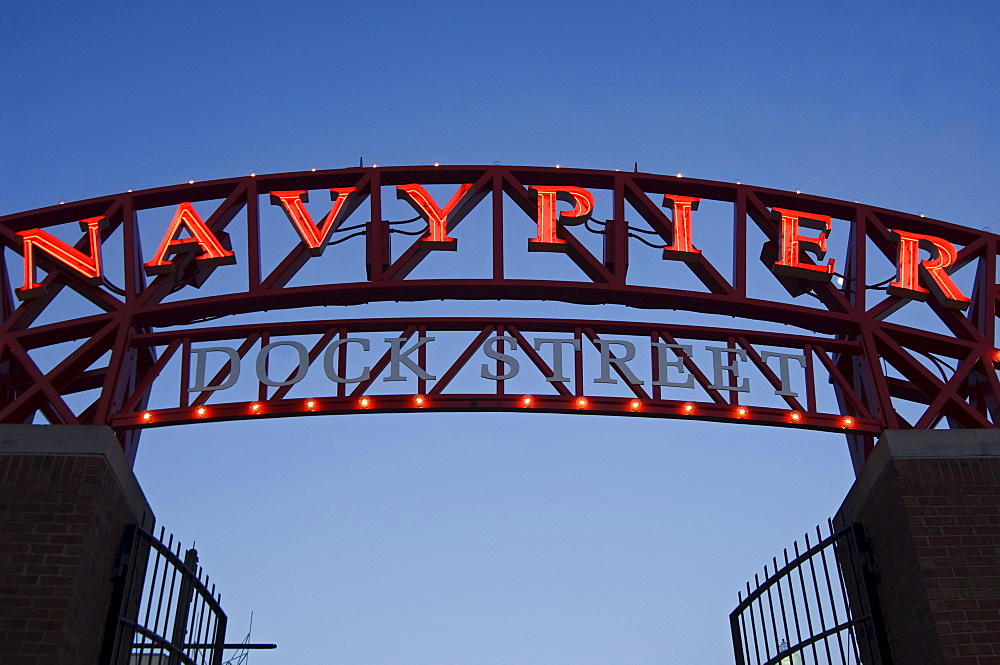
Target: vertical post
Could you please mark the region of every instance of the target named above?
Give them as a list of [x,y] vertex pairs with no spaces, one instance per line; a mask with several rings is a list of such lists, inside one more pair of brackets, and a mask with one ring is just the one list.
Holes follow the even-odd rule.
[[734,209],[733,268],[732,282],[738,297],[746,297],[747,292],[746,257],[746,197],[743,185],[736,185],[736,191]]
[[492,191],[492,277],[495,281],[504,279],[504,224],[503,205],[504,201],[503,186],[503,180],[501,175],[497,174],[493,176]]
[[247,247],[248,259],[247,263],[248,279],[248,291],[253,292],[259,288],[261,280],[261,248],[259,202],[258,186],[256,178],[251,177],[247,183],[246,196],[247,234]]
[[194,590],[192,580],[196,578],[198,559],[197,550],[193,548],[186,551],[185,556],[181,582],[171,638],[171,645],[176,649],[172,649],[169,659],[169,665],[180,665],[180,654],[183,650],[185,642],[189,612]]
[[381,281],[389,265],[391,257],[389,239],[389,226],[382,218],[381,193],[381,178],[376,167],[371,175],[369,183],[370,191],[370,220],[366,225],[366,258],[368,279],[374,282]]
[[734,659],[735,665],[746,665],[745,657],[743,652],[738,611],[730,614],[730,623],[734,654]]
[[607,221],[604,231],[604,265],[612,274],[614,283],[623,286],[626,280],[628,264],[628,225],[625,214],[625,174],[617,173],[614,180],[613,199],[613,212],[612,219]]

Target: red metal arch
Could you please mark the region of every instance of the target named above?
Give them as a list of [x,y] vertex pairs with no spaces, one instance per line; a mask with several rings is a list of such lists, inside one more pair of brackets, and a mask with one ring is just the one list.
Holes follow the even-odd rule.
[[[160,409],[155,423],[140,420],[150,398],[151,377],[162,370],[165,351],[195,336],[202,319],[269,310],[403,300],[555,300],[580,304],[618,304],[651,310],[681,310],[791,325],[815,333],[809,344],[830,349],[826,356],[842,413],[858,425],[848,436],[855,461],[860,463],[882,428],[994,427],[998,414],[995,336],[997,235],[862,204],[758,187],[642,173],[500,166],[362,168],[252,176],[124,193],[0,217],[0,242],[5,247],[0,282],[0,422],[106,423],[114,426],[131,452],[143,427],[187,420],[186,412]],[[316,231],[328,221],[327,243],[358,237],[363,246],[366,280],[292,286],[292,281],[321,249],[302,239],[278,258],[262,239],[262,196],[319,190],[351,191],[327,221],[314,201]],[[510,278],[503,239],[513,210],[543,231],[541,192],[576,189],[602,193],[604,221],[588,210],[586,224],[596,223],[602,246],[595,250],[573,218],[552,228],[552,243],[540,248],[564,254],[582,275],[578,281]],[[955,308],[955,301],[930,297],[921,311],[948,333],[929,333],[922,322],[890,322],[889,317],[918,293],[869,284],[868,270],[875,260],[899,265],[901,238],[938,238],[940,246],[958,248],[947,273],[975,264],[967,312]],[[826,264],[805,251],[792,258],[795,270],[773,270],[775,288],[797,297],[768,298],[751,293],[749,265],[758,255],[772,270],[789,231],[780,211],[809,218],[834,218],[846,239],[846,254],[836,260],[843,283],[810,279]],[[89,278],[50,252],[35,249],[33,256],[46,274],[29,298],[18,303],[18,274],[28,253],[26,233],[37,229],[79,239],[73,247],[80,256],[93,249],[86,236],[68,234],[61,228],[100,217],[102,250],[120,258],[120,280]],[[171,253],[168,267],[150,268],[149,239],[159,240],[165,231],[138,220],[144,211],[213,201],[203,228],[221,242],[219,260],[205,261],[205,252]],[[485,215],[490,245],[490,277],[475,279],[416,279],[411,274],[433,252],[449,249],[448,236],[463,220]],[[395,223],[385,219],[383,197],[412,185],[459,187],[451,202],[410,203],[431,227],[394,249]],[[706,254],[683,250],[709,243],[711,236],[694,221],[684,228],[684,200],[719,201],[731,208],[732,265],[715,265]],[[637,284],[630,279],[629,267],[644,252],[686,266],[699,290]],[[454,410],[512,408],[506,395],[438,397],[427,408]],[[35,355],[71,341],[78,346],[45,373]],[[87,314],[60,311],[59,294],[67,288],[93,305]],[[641,415],[675,416],[678,404],[651,398],[642,402]],[[345,394],[320,399],[315,412],[341,412],[355,408]],[[723,408],[710,399],[695,417],[724,418],[737,399],[730,393]],[[239,287],[201,297],[196,288],[224,281],[223,275],[240,275]],[[623,402],[592,394],[595,412],[618,413]],[[751,422],[785,424],[785,409],[757,412]],[[380,400],[379,410],[409,409],[410,394]],[[232,266],[222,256],[230,233],[243,239]],[[919,283],[915,265],[912,284],[896,276],[902,286],[935,285],[923,267]],[[268,403],[268,415],[297,413],[295,404]],[[69,397],[90,391],[98,394],[89,404],[72,406]],[[213,417],[242,417],[240,406],[220,407]],[[483,330],[508,323],[465,320]],[[763,248],[749,240],[753,228],[763,234]],[[174,335],[162,346],[147,343],[157,335]],[[840,425],[811,419],[808,424],[829,430]],[[576,410],[554,400],[545,410]],[[806,246],[817,231],[802,234]],[[716,334],[737,340],[727,329]],[[837,353],[832,344],[851,344]]]

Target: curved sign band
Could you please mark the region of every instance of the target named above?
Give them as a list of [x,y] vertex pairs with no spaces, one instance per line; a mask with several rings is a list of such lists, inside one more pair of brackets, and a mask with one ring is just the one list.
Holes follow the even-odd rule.
[[[855,463],[861,463],[882,428],[995,427],[999,389],[995,333],[997,235],[923,217],[795,192],[654,174],[497,166],[376,167],[261,175],[118,194],[0,217],[4,270],[0,271],[0,422],[109,423],[132,453],[142,428],[199,420],[367,411],[436,410],[528,410],[696,418],[846,431]],[[547,301],[690,312],[714,325],[504,318],[274,321],[262,312],[336,305],[437,300]],[[214,329],[205,321],[231,315],[258,316],[256,322]]]

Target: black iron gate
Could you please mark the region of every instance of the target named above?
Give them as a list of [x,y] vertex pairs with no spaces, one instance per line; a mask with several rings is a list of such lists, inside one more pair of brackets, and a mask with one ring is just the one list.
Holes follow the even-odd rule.
[[188,548],[181,559],[181,545],[171,535],[165,544],[163,529],[158,538],[136,526],[126,528],[119,550],[114,580],[115,585],[102,652],[101,665],[222,665],[227,619],[220,605],[221,598],[198,564],[197,550]]
[[739,593],[739,604],[730,617],[736,665],[889,665],[891,661],[877,594],[878,577],[870,547],[860,523],[835,529],[831,520],[828,524],[829,535],[823,537],[818,526],[814,540],[806,533],[803,550],[795,541],[792,554],[785,548],[781,564],[776,556],[770,566],[765,566],[763,576],[755,575],[753,588],[747,582],[746,595]]

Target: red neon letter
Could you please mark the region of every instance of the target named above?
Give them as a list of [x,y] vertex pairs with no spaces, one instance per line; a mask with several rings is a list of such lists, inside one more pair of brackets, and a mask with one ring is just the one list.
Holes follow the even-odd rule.
[[336,222],[349,196],[357,190],[352,188],[331,188],[330,192],[333,203],[330,211],[324,218],[319,226],[314,223],[304,203],[308,202],[308,194],[307,190],[285,191],[271,191],[270,200],[273,205],[281,205],[284,211],[299,233],[311,255],[318,256],[322,254]]
[[77,273],[89,284],[101,283],[102,277],[99,230],[104,226],[104,216],[82,219],[79,227],[88,234],[90,249],[89,256],[38,228],[15,233],[23,239],[24,271],[24,285],[15,291],[20,300],[42,295],[42,287],[35,279],[35,270],[36,266],[34,251],[36,247]]
[[[772,220],[776,221],[780,220],[780,246],[779,259],[772,267],[772,273],[808,279],[829,281],[834,270],[835,260],[831,258],[826,264],[818,265],[802,263],[800,259],[800,252],[802,244],[814,246],[810,249],[820,261],[825,257],[827,245],[826,240],[831,230],[832,222],[831,217],[778,208],[772,208]],[[819,236],[804,236],[799,234],[799,225],[821,231]]]
[[[206,266],[211,266],[235,263],[235,254],[224,247],[219,240],[208,228],[190,203],[180,204],[158,249],[152,260],[144,264],[144,270],[147,275],[167,274],[173,270],[173,262],[165,257],[169,253],[191,252],[200,250],[200,255],[195,258]],[[187,238],[176,238],[182,227],[192,235]]]
[[693,247],[691,235],[691,210],[697,210],[700,199],[696,198],[671,195],[664,195],[663,207],[671,208],[673,212],[673,244],[663,249],[663,259],[677,259],[685,261],[695,260],[701,251]]
[[[922,275],[939,303],[948,308],[962,310],[968,307],[970,301],[955,284],[945,270],[957,260],[957,251],[951,243],[943,239],[936,237],[894,230],[889,237],[898,247],[898,279],[890,284],[887,290],[890,294],[911,299],[925,300],[928,289],[921,287],[919,283]],[[920,249],[926,249],[933,257],[922,262],[919,258]]]
[[576,224],[583,223],[593,209],[594,203],[593,195],[585,188],[570,186],[533,186],[529,188],[537,192],[537,211],[538,235],[529,241],[528,251],[544,251],[550,249],[544,245],[558,245],[567,243],[557,236],[557,202],[561,200],[572,204],[571,210],[562,213],[558,216],[558,220],[565,224]]
[[428,223],[428,235],[420,240],[424,242],[436,243],[435,249],[442,249],[453,250],[457,249],[457,240],[448,236],[447,217],[466,196],[472,188],[473,184],[465,184],[461,185],[445,207],[441,209],[427,191],[420,184],[408,184],[397,187],[397,199],[408,201]]

